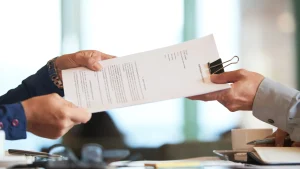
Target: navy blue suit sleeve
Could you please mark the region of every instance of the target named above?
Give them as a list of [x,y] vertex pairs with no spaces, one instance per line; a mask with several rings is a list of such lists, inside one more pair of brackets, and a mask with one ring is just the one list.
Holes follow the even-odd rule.
[[6,140],[26,139],[26,118],[24,110],[20,102],[32,97],[44,95],[52,93],[57,93],[61,96],[64,96],[64,92],[60,89],[55,86],[51,80],[49,74],[47,66],[43,66],[36,74],[30,76],[24,80],[22,82],[19,86],[14,89],[8,91],[7,93],[0,97],[0,129],[4,130],[6,134]]
[[10,104],[22,101],[32,97],[44,95],[52,93],[57,93],[61,96],[64,96],[64,91],[58,88],[57,88],[51,80],[49,75],[47,66],[43,66],[36,74],[30,76],[21,82],[23,83],[14,89],[8,91],[7,93],[0,97],[0,105],[6,104]]

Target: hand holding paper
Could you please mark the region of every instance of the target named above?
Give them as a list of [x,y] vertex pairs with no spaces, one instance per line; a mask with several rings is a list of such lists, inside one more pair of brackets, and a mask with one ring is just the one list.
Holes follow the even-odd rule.
[[212,82],[219,84],[233,83],[230,90],[226,90],[209,93],[204,95],[200,95],[191,97],[189,98],[193,100],[198,100],[209,101],[216,100],[226,107],[229,110],[233,112],[240,110],[252,110],[254,99],[257,91],[260,84],[264,78],[263,76],[257,73],[241,69],[236,71],[221,73],[223,74],[213,75],[211,77]]
[[177,98],[204,94],[229,88],[229,84],[215,84],[210,81],[210,75],[208,66],[208,62],[214,62],[219,58],[216,46],[212,35],[201,38],[185,42],[180,44],[141,53],[125,56],[120,58],[101,61],[102,71],[96,72],[83,68],[76,68],[62,71],[66,99],[81,107],[87,108],[91,112],[98,112],[116,108]]

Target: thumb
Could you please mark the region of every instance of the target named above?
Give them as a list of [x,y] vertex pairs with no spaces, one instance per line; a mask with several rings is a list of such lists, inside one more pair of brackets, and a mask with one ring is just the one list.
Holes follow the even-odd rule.
[[233,83],[241,79],[242,76],[241,76],[244,70],[238,70],[234,71],[226,72],[219,74],[212,74],[211,77],[211,81],[214,83],[220,84],[229,83]]
[[101,52],[101,56],[102,60],[104,60],[116,58],[116,56],[111,55]]
[[79,65],[84,66],[90,69],[95,71],[99,71],[101,68],[101,66],[99,62],[100,61],[102,60],[101,56],[101,52],[100,52],[96,50],[82,50],[84,51],[80,51],[75,54],[73,59],[75,63],[77,63]]
[[77,124],[80,123],[84,123],[88,122],[91,118],[91,116],[92,114],[85,109],[84,108],[74,107],[69,107],[70,111],[68,111],[73,113],[70,113],[70,118],[73,122]]

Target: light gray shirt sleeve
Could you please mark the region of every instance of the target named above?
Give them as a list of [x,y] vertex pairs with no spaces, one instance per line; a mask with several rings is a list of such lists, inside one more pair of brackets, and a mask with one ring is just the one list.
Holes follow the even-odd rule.
[[260,85],[256,94],[253,105],[253,115],[257,118],[263,121],[273,125],[289,133],[292,140],[295,141],[300,141],[300,92],[292,88],[287,87],[279,83],[273,81],[267,78],[265,78]]

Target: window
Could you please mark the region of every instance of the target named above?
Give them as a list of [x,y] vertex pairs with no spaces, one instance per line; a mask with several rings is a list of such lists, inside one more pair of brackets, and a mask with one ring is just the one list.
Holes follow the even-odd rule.
[[[239,32],[240,26],[240,1],[236,0],[218,1],[220,0],[202,0],[197,2],[197,36],[201,37],[205,35],[213,33],[215,38],[216,43],[219,53],[219,55],[223,62],[230,59],[236,55],[242,58],[244,57],[240,55],[239,46],[239,40],[240,36]],[[205,141],[213,141],[219,139],[220,135],[221,134],[239,125],[240,115],[239,113],[234,113],[230,112],[223,106],[215,101],[203,103],[199,101],[198,106],[199,139]],[[225,69],[227,71],[234,70],[240,67],[241,63],[240,61],[238,65],[231,65]]]
[[[90,0],[82,2],[81,7],[81,49],[95,49],[118,56],[123,56],[134,53],[141,52],[175,44],[180,42],[182,38],[183,18],[183,1],[174,1],[170,0],[160,1],[161,0],[145,1],[134,0],[122,1],[113,0],[107,1]],[[148,147],[159,146],[165,143],[173,143],[181,141],[183,137],[181,129],[183,112],[182,103],[182,99],[166,101],[114,110],[110,112],[119,129],[125,134],[126,141],[129,146],[138,147]],[[155,64],[152,68],[155,69]]]
[[[60,41],[61,36],[60,33],[60,1],[58,0],[45,1],[35,0],[20,1],[16,0],[10,0],[8,1],[0,1],[0,19],[1,23],[0,32],[1,59],[0,64],[0,79],[6,79],[1,81],[0,95],[1,95],[20,84],[23,79],[36,72],[40,68],[45,65],[48,60],[59,55],[61,46]],[[43,146],[47,146],[53,144],[54,140],[43,139],[28,133],[28,139],[17,141],[5,141],[5,148],[20,148],[34,150],[38,150]]]

